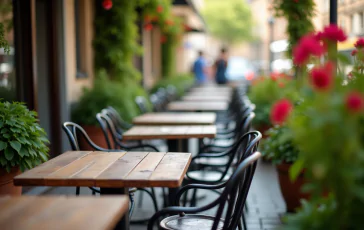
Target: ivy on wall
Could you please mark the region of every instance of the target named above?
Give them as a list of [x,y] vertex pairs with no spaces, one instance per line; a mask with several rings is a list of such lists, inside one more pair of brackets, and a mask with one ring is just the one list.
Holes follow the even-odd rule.
[[276,16],[286,18],[288,23],[287,27],[287,31],[286,31],[289,36],[289,43],[288,54],[291,58],[292,54],[292,48],[299,40],[302,36],[314,30],[314,25],[313,27],[312,19],[315,14],[315,5],[314,0],[302,0],[298,1],[288,0],[274,0],[273,4],[275,11]]

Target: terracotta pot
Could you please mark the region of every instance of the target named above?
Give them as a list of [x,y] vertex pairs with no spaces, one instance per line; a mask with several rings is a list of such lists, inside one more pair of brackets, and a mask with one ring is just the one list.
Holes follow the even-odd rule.
[[5,169],[1,168],[0,169],[0,197],[1,195],[5,195],[20,196],[22,193],[22,187],[20,186],[14,186],[13,182],[13,178],[21,173],[19,167],[15,167],[11,169],[11,170],[9,174]]
[[[89,136],[92,141],[97,145],[103,148],[108,148],[103,131],[102,131],[101,127],[95,126],[82,126],[82,127],[86,132]],[[83,150],[90,150],[90,151],[94,150],[86,141],[84,138],[78,137],[78,138],[80,145],[80,149]],[[110,133],[109,134],[109,139],[111,143],[109,144],[113,145],[112,137]]]
[[277,168],[280,186],[282,194],[282,195],[286,203],[287,208],[287,212],[295,212],[296,209],[301,206],[300,199],[309,199],[310,195],[310,194],[306,193],[302,193],[301,190],[302,185],[305,183],[304,174],[302,173],[297,177],[296,181],[292,182],[290,181],[289,174],[289,169],[292,164],[283,163],[279,165],[277,165]]

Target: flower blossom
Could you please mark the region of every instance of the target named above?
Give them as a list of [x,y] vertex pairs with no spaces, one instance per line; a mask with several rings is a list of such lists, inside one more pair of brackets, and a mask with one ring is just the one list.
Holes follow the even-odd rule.
[[310,74],[311,80],[311,84],[312,84],[314,88],[320,91],[324,91],[330,88],[333,82],[333,78],[332,73],[333,75],[334,66],[330,61],[323,66],[321,67],[315,67],[311,70]]
[[158,5],[156,10],[159,14],[160,13],[163,11],[163,6],[159,5]]
[[147,31],[149,31],[153,29],[153,25],[148,23],[149,24],[145,24],[144,27],[144,29]]
[[291,102],[287,99],[282,99],[278,101],[272,106],[272,107],[270,115],[271,122],[274,124],[281,124],[285,122],[293,108],[293,106]]
[[315,35],[307,35],[303,37],[302,37],[299,42],[293,50],[294,63],[298,65],[302,65],[302,64],[306,63],[310,56],[311,55],[319,57],[320,56],[325,52],[325,49],[318,40],[317,40]]
[[330,25],[325,27],[321,34],[318,36],[323,40],[328,40],[338,42],[342,42],[346,40],[347,38],[347,37],[343,30],[336,25],[332,24]]
[[352,56],[356,56],[357,52],[357,50],[352,50],[351,55]]
[[360,48],[364,47],[364,38],[359,38],[354,45],[356,48]]
[[110,10],[111,9],[113,4],[111,0],[104,0],[102,3],[103,8],[106,10]]
[[346,97],[346,106],[349,111],[355,113],[362,111],[364,104],[363,98],[361,94],[359,92],[353,91],[355,92],[350,92]]

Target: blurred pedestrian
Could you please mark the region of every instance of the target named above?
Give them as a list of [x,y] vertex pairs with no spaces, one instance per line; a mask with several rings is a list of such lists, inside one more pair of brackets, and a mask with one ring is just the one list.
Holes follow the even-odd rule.
[[224,47],[220,50],[220,54],[218,58],[215,63],[215,80],[217,84],[226,84],[227,82],[226,72],[227,66],[227,51]]
[[204,55],[203,51],[199,51],[198,53],[198,57],[194,63],[193,66],[193,71],[195,78],[196,85],[197,84],[203,84],[207,81],[206,70],[207,63],[204,57]]

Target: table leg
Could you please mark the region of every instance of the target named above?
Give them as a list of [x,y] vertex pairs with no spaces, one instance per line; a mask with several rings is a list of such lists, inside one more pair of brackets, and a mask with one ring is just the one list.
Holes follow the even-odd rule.
[[169,188],[168,199],[168,206],[175,206],[175,201],[177,193],[179,188]]
[[168,150],[170,152],[188,152],[188,139],[180,139],[176,140],[175,139],[171,140],[167,140]]
[[[127,195],[129,198],[129,188],[100,188],[100,191],[101,195]],[[130,225],[129,215],[128,211],[117,224],[115,227],[115,229],[120,230],[129,230],[130,228],[129,223]]]

